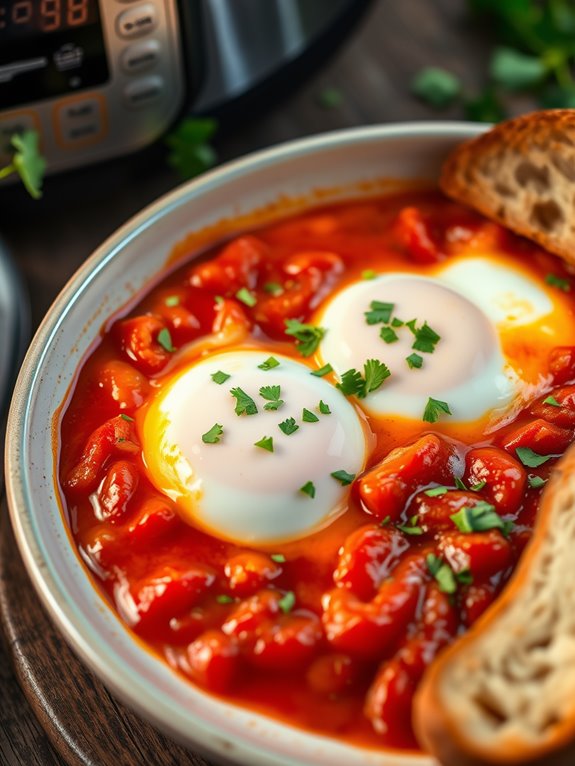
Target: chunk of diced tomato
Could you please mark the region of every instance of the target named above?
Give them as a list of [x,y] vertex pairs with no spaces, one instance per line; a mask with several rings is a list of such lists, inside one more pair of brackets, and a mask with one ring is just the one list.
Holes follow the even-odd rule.
[[485,482],[485,486],[481,490],[482,498],[495,505],[497,512],[503,515],[516,513],[520,506],[524,495],[527,479],[526,471],[517,459],[498,447],[482,447],[470,450],[467,454],[464,481],[469,485]]

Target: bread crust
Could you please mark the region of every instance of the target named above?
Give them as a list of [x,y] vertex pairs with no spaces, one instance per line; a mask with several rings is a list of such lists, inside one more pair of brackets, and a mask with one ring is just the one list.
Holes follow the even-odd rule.
[[[531,541],[505,591],[469,632],[447,650],[427,671],[414,702],[414,727],[420,744],[445,766],[509,766],[517,764],[533,766],[572,766],[575,761],[575,662],[572,656],[566,656],[564,672],[573,681],[570,709],[558,713],[538,739],[528,731],[521,737],[517,728],[504,719],[496,720],[487,737],[477,730],[484,712],[480,703],[467,704],[481,686],[477,684],[478,674],[490,672],[499,667],[489,648],[489,639],[496,650],[503,643],[503,661],[512,661],[514,652],[523,638],[527,638],[531,626],[518,623],[515,636],[508,616],[513,611],[525,620],[529,618],[528,605],[535,578],[541,579],[542,563],[549,554],[549,540],[562,533],[561,522],[567,514],[575,515],[575,447],[571,447],[557,465],[542,497],[538,521]],[[565,586],[575,590],[575,552],[568,539],[561,565]],[[561,627],[554,625],[549,641],[565,639],[571,643],[575,653],[575,634],[565,637],[557,634]],[[509,694],[521,692],[521,680],[516,681],[515,688],[500,684],[498,691]],[[457,689],[452,688],[454,675],[463,680]],[[535,641],[533,658],[539,648]],[[526,684],[533,679],[525,678]]]
[[440,179],[440,185],[444,193],[456,200],[470,206],[521,235],[527,236],[575,267],[575,126],[575,110],[564,109],[531,113],[499,124],[491,130],[462,144],[451,153],[444,164]]

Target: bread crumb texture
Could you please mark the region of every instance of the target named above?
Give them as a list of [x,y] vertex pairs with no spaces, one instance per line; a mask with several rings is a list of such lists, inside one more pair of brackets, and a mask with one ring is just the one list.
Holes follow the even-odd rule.
[[575,266],[575,110],[550,110],[526,115],[500,124],[490,131],[462,145],[451,154],[443,167],[440,185],[446,194],[472,207],[516,232],[533,240]]

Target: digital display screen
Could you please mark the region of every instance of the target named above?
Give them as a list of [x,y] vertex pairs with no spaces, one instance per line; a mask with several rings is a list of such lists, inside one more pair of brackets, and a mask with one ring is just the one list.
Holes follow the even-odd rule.
[[108,80],[109,75],[98,0],[0,0],[0,109],[54,97],[104,83]]

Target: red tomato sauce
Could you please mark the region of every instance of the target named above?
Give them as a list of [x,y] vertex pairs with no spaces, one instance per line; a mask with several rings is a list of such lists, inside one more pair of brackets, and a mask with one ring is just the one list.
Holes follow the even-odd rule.
[[[74,541],[97,583],[127,625],[179,673],[214,694],[304,728],[369,747],[418,748],[411,727],[411,699],[428,664],[492,604],[510,576],[536,520],[539,497],[556,457],[533,469],[522,464],[515,451],[519,445],[545,455],[560,455],[573,440],[575,425],[575,345],[549,349],[546,391],[500,430],[481,434],[482,424],[429,423],[401,418],[367,418],[376,438],[365,472],[353,482],[348,511],[324,531],[266,552],[221,541],[182,522],[175,505],[149,482],[142,459],[136,417],[157,390],[159,380],[204,353],[211,334],[224,329],[229,348],[241,346],[242,338],[301,360],[292,338],[284,334],[286,318],[306,321],[332,291],[377,272],[400,270],[421,273],[465,251],[497,251],[525,266],[541,284],[549,272],[572,285],[556,259],[498,226],[432,192],[410,193],[316,209],[242,235],[169,273],[125,315],[112,317],[79,372],[61,420],[59,479]],[[489,510],[491,520],[484,531],[462,531],[450,517],[478,505]],[[251,308],[235,296],[245,287],[257,300]],[[453,456],[458,455],[464,473],[453,475]],[[438,484],[449,489],[427,495]],[[526,354],[515,342],[511,353]]]

